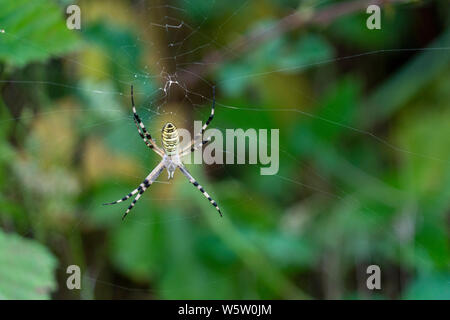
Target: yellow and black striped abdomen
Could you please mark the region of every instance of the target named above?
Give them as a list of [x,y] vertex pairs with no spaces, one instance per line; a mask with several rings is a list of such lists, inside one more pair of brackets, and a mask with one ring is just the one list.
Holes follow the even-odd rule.
[[174,124],[170,123],[165,124],[162,129],[162,144],[165,151],[167,155],[174,155],[177,151],[178,146],[179,142],[179,138],[178,131]]

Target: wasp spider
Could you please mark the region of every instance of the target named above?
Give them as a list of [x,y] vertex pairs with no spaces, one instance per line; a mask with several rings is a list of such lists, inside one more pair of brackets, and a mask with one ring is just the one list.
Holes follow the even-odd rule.
[[168,172],[168,179],[172,178],[177,167],[187,178],[210,202],[217,210],[222,217],[222,214],[217,204],[189,172],[182,163],[181,158],[196,150],[210,141],[210,138],[201,141],[200,143],[196,144],[199,139],[202,138],[207,127],[214,117],[215,101],[215,87],[213,87],[213,98],[210,116],[202,127],[201,132],[197,134],[186,148],[179,150],[179,140],[178,131],[175,125],[169,122],[164,125],[162,129],[162,149],[157,146],[151,136],[148,132],[136,111],[133,94],[133,86],[131,86],[131,100],[134,120],[139,134],[147,146],[161,156],[162,160],[149,174],[139,186],[121,199],[110,203],[105,203],[104,205],[116,204],[126,200],[137,194],[135,198],[126,211],[122,219],[124,219],[142,195],[166,168]]

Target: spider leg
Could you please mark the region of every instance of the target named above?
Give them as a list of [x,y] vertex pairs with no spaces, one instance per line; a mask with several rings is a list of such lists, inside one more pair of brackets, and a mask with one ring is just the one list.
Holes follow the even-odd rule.
[[193,151],[192,148],[197,140],[201,137],[202,137],[206,129],[211,122],[214,117],[215,111],[215,86],[213,86],[213,97],[212,101],[211,112],[209,117],[203,126],[200,133],[196,134],[194,138],[188,146],[181,151],[181,153],[184,153],[188,151],[189,150]]
[[139,193],[138,194],[126,211],[122,219],[124,219],[126,216],[134,206],[141,196],[145,191],[157,178],[162,172],[164,169],[164,163],[160,162],[137,188],[121,199],[118,200],[110,203],[106,203],[103,205],[107,205],[116,204],[126,200],[137,193]]
[[202,141],[202,142],[195,146],[195,145],[193,146],[189,149],[185,149],[180,153],[180,157],[182,157],[189,154],[190,153],[195,151],[203,146],[207,144],[211,141],[211,137],[208,137],[208,138]]
[[146,129],[137,112],[135,107],[133,90],[133,86],[131,86],[131,98],[133,114],[133,118],[139,134],[147,146],[151,149],[152,149],[158,154],[162,157],[163,155],[163,151],[156,145],[151,136]]
[[140,184],[138,188],[135,189],[127,195],[120,199],[113,202],[107,203],[103,203],[103,205],[111,205],[119,203],[127,200],[132,196],[142,189],[142,188],[146,183],[147,179]]
[[222,218],[222,214],[217,204],[203,188],[192,176],[186,168],[185,168],[182,164],[178,166],[181,172],[188,178],[189,182],[193,184],[196,188],[202,192],[202,193],[210,202],[216,209],[219,213]]
[[134,121],[135,123],[139,134],[145,143],[149,148],[153,150],[159,155],[162,157],[163,157],[163,154],[161,150],[150,143],[141,131],[139,125],[134,118]]
[[125,213],[122,218],[122,220],[124,220],[128,213],[131,211],[135,204],[139,199],[144,192],[145,192],[146,188],[147,187],[143,187],[139,192],[139,193],[135,198],[127,209]]

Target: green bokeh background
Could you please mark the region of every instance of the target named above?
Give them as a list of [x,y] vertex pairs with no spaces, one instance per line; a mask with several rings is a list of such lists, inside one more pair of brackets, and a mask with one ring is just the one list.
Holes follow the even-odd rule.
[[[80,31],[67,30],[65,9],[72,1],[0,1],[0,84],[0,299],[304,299],[450,299],[449,207],[450,203],[450,38],[448,1],[415,1],[385,5],[382,9],[382,30],[367,30],[365,10],[337,17],[330,23],[310,23],[265,41],[242,52],[230,50],[230,44],[246,34],[270,29],[278,21],[296,9],[307,17],[347,3],[343,1],[205,1],[201,0],[153,1],[80,1],[82,26]],[[206,120],[210,111],[211,83],[217,86],[217,115],[210,126],[223,131],[228,128],[280,129],[280,167],[277,175],[260,176],[260,165],[188,165],[189,170],[217,201],[225,214],[222,220],[204,197],[178,172],[174,180],[166,182],[166,173],[147,191],[124,222],[120,219],[128,204],[101,206],[132,191],[156,164],[159,158],[142,143],[132,122],[129,90],[132,83],[136,88],[137,108],[150,132],[159,141],[160,127],[169,119],[180,127],[192,128],[193,120]],[[229,58],[194,82],[186,70],[208,67],[199,63],[212,51],[227,52]],[[66,267],[77,264],[82,270],[82,290],[66,289]],[[375,264],[382,268],[381,290],[366,289],[366,267]],[[162,98],[159,89],[166,84],[162,71],[176,73],[185,89],[172,85],[169,97]]]

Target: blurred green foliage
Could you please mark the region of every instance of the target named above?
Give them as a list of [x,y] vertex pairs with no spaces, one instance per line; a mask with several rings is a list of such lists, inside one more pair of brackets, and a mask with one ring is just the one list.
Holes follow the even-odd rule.
[[[120,219],[127,205],[105,206],[100,204],[122,197],[137,186],[159,160],[139,139],[130,114],[129,85],[136,85],[136,103],[150,133],[159,141],[159,129],[170,118],[180,127],[191,128],[192,120],[207,119],[212,89],[204,80],[180,89],[173,85],[168,98],[159,95],[167,80],[162,72],[174,69],[179,76],[214,49],[227,51],[227,44],[249,32],[269,29],[282,17],[297,9],[315,13],[334,5],[336,1],[250,1],[243,4],[237,1],[179,1],[168,7],[165,2],[101,1],[79,1],[82,12],[82,31],[67,31],[64,18],[65,4],[48,1],[0,1],[0,66],[0,298],[48,298],[52,289],[54,298],[251,299],[321,298],[354,299],[372,298],[449,299],[450,265],[449,234],[450,184],[450,97],[449,24],[441,10],[449,10],[444,1],[390,5],[383,9],[382,30],[372,31],[365,28],[365,12],[340,17],[329,25],[306,26],[262,43],[246,53],[234,55],[205,78],[218,87],[216,116],[211,126],[223,131],[227,128],[280,128],[280,171],[274,176],[261,176],[258,165],[189,165],[189,170],[222,207],[225,217],[220,220],[211,205],[179,174],[167,184],[164,173],[144,195],[124,222]],[[83,277],[82,291],[70,291],[65,287],[67,265],[80,265]],[[382,269],[382,291],[372,292],[366,288],[366,268],[373,263]],[[430,22],[425,26],[416,26],[423,18]],[[175,28],[182,20],[184,28]],[[408,50],[427,47],[431,50]]]
[[9,235],[0,231],[0,299],[45,299],[50,297],[50,293],[56,289],[57,285],[53,275],[56,265],[56,260],[47,248],[35,241],[22,239],[20,236],[13,234]]
[[0,0],[0,15],[1,29],[6,30],[2,37],[2,46],[0,46],[0,61],[3,61],[12,66],[22,67],[31,62],[38,61],[44,61],[50,57],[72,51],[77,45],[77,38],[75,34],[66,28],[65,23],[61,14],[61,10],[55,2],[50,0],[38,0],[34,1],[20,0],[16,1]]

